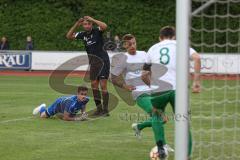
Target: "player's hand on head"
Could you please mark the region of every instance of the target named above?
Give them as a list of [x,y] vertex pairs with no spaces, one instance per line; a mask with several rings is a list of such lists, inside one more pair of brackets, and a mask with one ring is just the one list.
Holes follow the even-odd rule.
[[85,19],[81,18],[77,21],[77,24],[78,26],[82,25],[82,24],[84,20]]
[[127,90],[128,91],[132,91],[136,89],[136,87],[131,85],[123,85],[123,88]]
[[94,20],[95,19],[89,16],[84,16],[84,19],[91,21],[92,21]]

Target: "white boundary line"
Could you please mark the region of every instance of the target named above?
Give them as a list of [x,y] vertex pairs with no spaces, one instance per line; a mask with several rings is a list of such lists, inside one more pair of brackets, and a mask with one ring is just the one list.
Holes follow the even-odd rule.
[[3,124],[11,122],[23,121],[33,118],[32,116],[23,118],[13,119],[0,121],[0,124]]
[[[3,124],[13,122],[23,121],[35,118],[33,116],[29,116],[29,117],[14,119],[12,119],[0,121],[0,124]],[[82,123],[83,122],[89,122],[101,119],[106,120],[104,119],[108,119],[108,117],[98,117],[94,118],[88,118],[87,120],[83,121],[78,121]],[[212,119],[212,117],[210,116],[191,116],[192,119]],[[219,119],[223,117],[220,116],[214,116],[214,119]],[[232,118],[231,116],[230,118]]]
[[[29,117],[20,118],[16,119],[12,119],[0,121],[0,124],[4,124],[12,122],[24,121],[27,120],[35,118],[33,116],[29,116]],[[78,121],[81,122],[89,122],[101,119],[107,119],[107,117],[99,117],[95,118],[88,118],[88,120],[84,121]]]

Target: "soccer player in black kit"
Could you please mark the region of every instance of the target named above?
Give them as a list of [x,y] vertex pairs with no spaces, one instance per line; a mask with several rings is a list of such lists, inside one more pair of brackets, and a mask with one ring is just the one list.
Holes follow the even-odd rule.
[[[108,107],[109,95],[107,89],[107,81],[109,77],[110,67],[110,62],[108,54],[104,49],[104,45],[103,32],[107,29],[107,25],[103,22],[97,20],[89,16],[85,16],[84,18],[80,18],[69,31],[66,36],[68,40],[82,40],[84,43],[86,51],[88,55],[90,68],[90,75],[91,85],[93,93],[94,99],[97,109],[97,111],[93,114],[96,116],[109,116]],[[82,26],[84,30],[85,31],[79,32],[75,32],[78,27]],[[102,93],[102,96],[98,86],[100,85]],[[93,24],[95,24],[99,27],[93,27]]]

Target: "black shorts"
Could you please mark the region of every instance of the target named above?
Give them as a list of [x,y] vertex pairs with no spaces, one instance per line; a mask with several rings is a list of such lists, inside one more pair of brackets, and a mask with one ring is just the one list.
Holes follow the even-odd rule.
[[110,63],[109,59],[103,60],[101,59],[100,61],[90,62],[90,80],[96,80],[107,79],[109,78],[110,70]]

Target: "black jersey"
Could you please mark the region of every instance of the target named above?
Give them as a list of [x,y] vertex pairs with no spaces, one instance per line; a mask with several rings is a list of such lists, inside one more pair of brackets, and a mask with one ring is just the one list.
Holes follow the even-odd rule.
[[107,51],[104,50],[104,44],[103,31],[102,31],[98,28],[93,28],[90,32],[84,31],[76,33],[75,38],[78,39],[83,40],[84,42],[85,48],[88,55],[91,55],[96,56],[102,59],[103,60],[109,60],[109,55],[108,57]]

